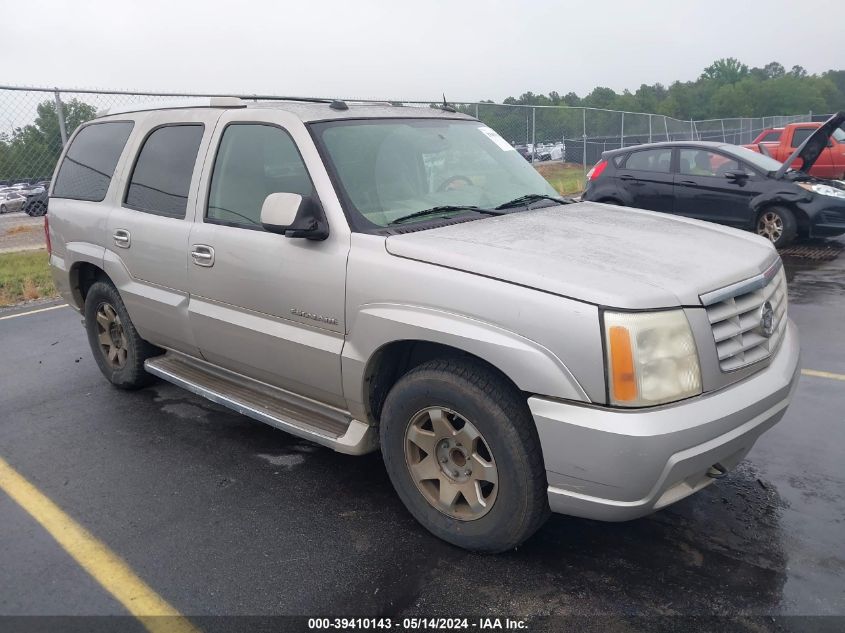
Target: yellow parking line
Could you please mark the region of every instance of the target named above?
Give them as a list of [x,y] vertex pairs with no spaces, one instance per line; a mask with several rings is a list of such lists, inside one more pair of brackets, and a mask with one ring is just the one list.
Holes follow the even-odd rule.
[[802,369],[801,372],[802,375],[814,377],[825,378],[836,380],[845,381],[845,374],[841,374],[818,370],[806,369]]
[[0,457],[0,487],[44,528],[70,556],[152,633],[198,633],[198,629],[135,574],[127,564],[63,511]]
[[14,314],[0,317],[0,320],[12,319],[48,311],[57,309],[65,307],[70,307],[66,304],[62,304],[60,305],[52,306]]

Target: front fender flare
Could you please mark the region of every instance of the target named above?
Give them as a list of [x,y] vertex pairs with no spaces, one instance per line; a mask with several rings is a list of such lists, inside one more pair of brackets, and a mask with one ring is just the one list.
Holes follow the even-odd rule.
[[390,343],[412,340],[442,344],[476,356],[496,367],[512,380],[521,391],[576,401],[590,402],[588,396],[562,360],[541,344],[502,327],[464,315],[416,305],[381,303],[366,305],[357,312],[342,351],[343,390],[351,410],[362,411],[366,396],[365,377],[368,363],[379,350]]

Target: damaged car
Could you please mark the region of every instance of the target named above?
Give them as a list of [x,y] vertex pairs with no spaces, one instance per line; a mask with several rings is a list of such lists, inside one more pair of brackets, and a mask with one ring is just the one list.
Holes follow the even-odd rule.
[[584,200],[641,208],[709,221],[754,231],[770,240],[778,248],[785,247],[798,238],[831,237],[845,233],[845,181],[814,177],[808,173],[827,146],[831,137],[845,122],[845,112],[839,112],[818,128],[783,163],[743,147],[723,143],[696,141],[684,141],[648,144],[604,152],[599,162],[588,172]]

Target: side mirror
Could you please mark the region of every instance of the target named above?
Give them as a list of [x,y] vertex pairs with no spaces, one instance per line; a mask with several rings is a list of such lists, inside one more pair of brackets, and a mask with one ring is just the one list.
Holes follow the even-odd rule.
[[323,209],[314,197],[290,193],[274,193],[267,196],[262,206],[260,217],[261,224],[267,231],[284,235],[289,238],[303,238],[313,240],[325,240],[329,234],[328,224]]
[[740,182],[743,181],[750,176],[744,171],[740,170],[731,170],[726,172],[724,175],[728,180]]

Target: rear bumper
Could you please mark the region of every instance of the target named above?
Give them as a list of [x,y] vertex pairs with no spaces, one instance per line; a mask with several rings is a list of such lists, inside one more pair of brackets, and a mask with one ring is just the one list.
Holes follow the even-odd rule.
[[549,504],[553,512],[607,521],[623,521],[643,516],[677,501],[703,488],[714,480],[706,474],[711,466],[718,463],[730,470],[747,454],[760,435],[782,419],[798,381],[800,352],[796,327],[789,321],[783,342],[768,367],[749,378],[722,390],[665,407],[631,411],[575,405],[537,397],[530,398],[528,402],[538,429],[547,471]]

